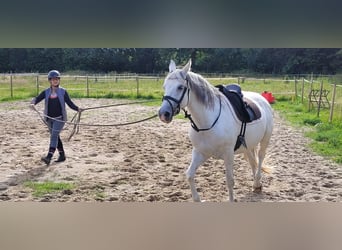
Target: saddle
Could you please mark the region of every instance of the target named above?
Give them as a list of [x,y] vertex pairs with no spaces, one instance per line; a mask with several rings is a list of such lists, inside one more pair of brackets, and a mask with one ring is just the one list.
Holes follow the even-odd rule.
[[236,115],[241,122],[249,123],[260,118],[261,114],[259,109],[254,102],[244,98],[240,86],[236,84],[231,84],[229,85],[218,85],[214,87],[216,87],[227,97],[231,104],[234,110]]
[[228,85],[220,85],[214,86],[227,97],[231,104],[237,117],[242,123],[240,133],[237,139],[235,146],[234,151],[238,149],[242,144],[247,148],[245,140],[245,136],[246,124],[258,119],[261,117],[261,113],[259,109],[254,102],[243,97],[242,91],[240,86],[236,84],[230,84]]

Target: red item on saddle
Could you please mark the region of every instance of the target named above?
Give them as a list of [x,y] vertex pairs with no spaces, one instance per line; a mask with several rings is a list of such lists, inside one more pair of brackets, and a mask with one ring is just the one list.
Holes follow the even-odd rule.
[[273,104],[275,102],[275,98],[272,94],[271,92],[264,91],[261,95],[271,104]]

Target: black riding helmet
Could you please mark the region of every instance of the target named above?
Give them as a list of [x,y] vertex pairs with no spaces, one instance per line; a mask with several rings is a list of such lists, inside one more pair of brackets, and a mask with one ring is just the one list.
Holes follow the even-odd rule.
[[49,80],[53,78],[59,78],[60,80],[60,75],[59,71],[55,70],[51,70],[48,74],[48,80]]

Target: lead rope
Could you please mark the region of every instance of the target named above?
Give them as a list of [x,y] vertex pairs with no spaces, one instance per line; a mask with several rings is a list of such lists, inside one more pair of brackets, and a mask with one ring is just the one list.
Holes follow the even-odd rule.
[[79,132],[79,125],[78,125],[80,122],[82,112],[77,112],[71,120],[71,122],[73,122],[74,123],[73,128],[67,140],[70,141],[74,134],[78,134]]
[[[68,138],[68,141],[71,141],[70,140],[74,134],[78,134],[80,125],[81,126],[100,127],[117,127],[130,125],[139,123],[156,118],[159,115],[157,114],[153,115],[149,117],[139,120],[131,122],[124,123],[110,124],[94,124],[80,123],[81,115],[82,112],[78,112],[73,118],[70,123],[73,124],[73,128]],[[74,119],[74,123],[73,121]]]
[[[149,120],[156,118],[158,114],[153,115],[149,117],[139,120],[131,122],[124,123],[110,124],[94,124],[82,123],[80,122],[81,118],[81,115],[83,111],[87,110],[104,108],[109,107],[120,106],[134,104],[142,103],[147,102],[151,102],[149,101],[142,101],[138,102],[124,103],[119,104],[107,105],[94,107],[86,108],[83,109],[82,112],[78,112],[74,115],[70,122],[66,121],[62,121],[63,122],[67,124],[73,125],[73,128],[68,138],[69,142],[73,135],[79,133],[79,127],[81,126],[102,127],[116,127],[130,125],[143,122]],[[39,116],[46,126],[47,125],[48,125],[46,121],[45,122],[45,118],[49,118],[49,119],[61,122],[60,120],[53,117],[51,117],[40,112],[34,107],[36,106],[31,106],[31,107]]]

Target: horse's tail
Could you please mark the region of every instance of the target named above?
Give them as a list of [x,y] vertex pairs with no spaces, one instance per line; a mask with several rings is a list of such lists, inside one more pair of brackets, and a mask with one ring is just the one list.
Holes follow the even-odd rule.
[[271,174],[273,169],[272,167],[262,166],[262,168],[261,168],[263,172],[267,174]]

